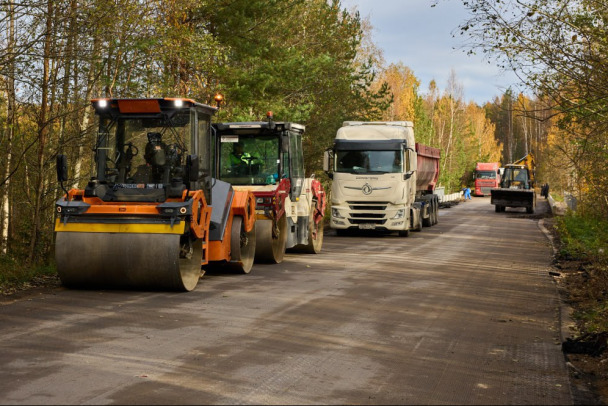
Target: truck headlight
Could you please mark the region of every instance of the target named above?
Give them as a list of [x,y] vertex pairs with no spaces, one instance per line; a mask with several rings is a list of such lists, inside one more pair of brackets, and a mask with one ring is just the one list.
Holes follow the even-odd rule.
[[391,219],[394,220],[399,219],[404,217],[405,213],[405,209],[399,209],[396,213]]
[[337,218],[344,218],[344,216],[342,216],[337,208],[332,208],[332,217]]

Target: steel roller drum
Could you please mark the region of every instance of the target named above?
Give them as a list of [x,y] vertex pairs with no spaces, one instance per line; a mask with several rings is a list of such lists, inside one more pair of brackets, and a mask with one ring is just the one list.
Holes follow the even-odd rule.
[[193,251],[190,259],[180,258],[180,234],[125,233],[58,232],[56,238],[56,261],[59,277],[65,286],[73,288],[126,288],[183,291],[189,291],[195,288],[201,275],[202,244],[200,240],[195,242]]
[[279,231],[278,238],[273,238],[273,224],[272,220],[256,220],[256,246],[255,257],[258,261],[273,263],[279,263],[283,261],[286,245],[287,234],[286,225],[286,217],[283,215],[278,225]]

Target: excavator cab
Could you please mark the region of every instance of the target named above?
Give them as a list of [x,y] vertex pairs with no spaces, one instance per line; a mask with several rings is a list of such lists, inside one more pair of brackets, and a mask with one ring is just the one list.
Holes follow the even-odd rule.
[[501,188],[522,189],[528,190],[531,186],[530,178],[528,170],[525,166],[521,165],[508,165],[505,169],[501,181],[500,186]]

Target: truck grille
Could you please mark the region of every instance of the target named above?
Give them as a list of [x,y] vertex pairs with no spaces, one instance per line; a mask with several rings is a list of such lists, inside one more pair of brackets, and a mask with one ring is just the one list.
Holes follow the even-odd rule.
[[389,203],[385,202],[347,202],[351,210],[363,210],[367,211],[372,210],[378,210],[382,211],[386,210],[387,204]]
[[386,202],[347,202],[351,211],[349,221],[352,225],[364,224],[368,224],[372,223],[378,225],[382,225],[386,223],[385,213],[388,203]]
[[492,188],[493,187],[481,187],[481,193],[485,195],[489,195]]

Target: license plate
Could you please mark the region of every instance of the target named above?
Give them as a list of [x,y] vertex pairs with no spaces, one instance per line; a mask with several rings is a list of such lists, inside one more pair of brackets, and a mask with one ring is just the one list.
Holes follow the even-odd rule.
[[375,229],[376,227],[376,225],[372,223],[362,223],[364,224],[359,224],[359,229],[367,229],[365,230]]

